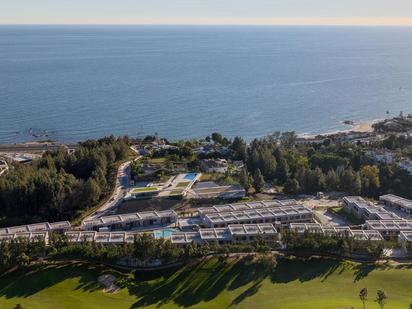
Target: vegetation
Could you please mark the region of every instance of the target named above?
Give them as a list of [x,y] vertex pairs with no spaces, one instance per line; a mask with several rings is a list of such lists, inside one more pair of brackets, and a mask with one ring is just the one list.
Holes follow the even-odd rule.
[[[283,187],[286,194],[311,193],[322,191],[338,191],[353,195],[361,195],[375,198],[382,194],[392,193],[412,198],[412,176],[394,164],[385,164],[375,165],[366,154],[368,147],[378,147],[382,145],[366,146],[329,139],[322,144],[304,145],[296,145],[296,136],[293,131],[283,133],[277,133],[261,139],[255,139],[248,145],[240,137],[236,137],[232,142],[228,159],[242,159],[247,163],[246,168],[239,173],[239,181],[248,190],[252,185],[256,191],[260,192],[265,182]],[[391,147],[402,147],[401,151],[412,152],[410,138],[393,136],[381,143]]]
[[0,215],[7,218],[1,225],[47,221],[52,221],[72,219],[79,215],[84,211],[96,205],[103,199],[109,196],[113,187],[117,168],[117,162],[125,159],[128,155],[129,150],[127,140],[111,137],[93,141],[87,141],[79,144],[79,148],[75,152],[70,154],[64,148],[54,152],[45,153],[42,158],[29,165],[17,165],[5,176],[0,178]]
[[299,233],[289,230],[285,230],[282,235],[282,240],[290,251],[298,253],[315,254],[327,254],[327,253],[345,256],[351,256],[354,254],[367,254],[369,257],[377,259],[382,257],[384,246],[383,242],[363,241],[355,240],[354,238],[347,235],[337,235],[331,236],[320,233],[313,233],[307,232],[303,233]]
[[[58,263],[27,267],[0,274],[0,308],[11,308],[18,304],[31,309],[68,308],[176,308],[183,307],[206,308],[275,308],[284,309],[341,308],[363,308],[362,300],[358,298],[357,292],[366,287],[371,294],[375,294],[377,290],[385,290],[385,295],[389,295],[386,307],[393,309],[403,309],[408,307],[412,299],[409,282],[412,278],[412,270],[410,266],[395,266],[353,263],[344,261],[317,259],[304,260],[278,259],[276,267],[266,268],[249,259],[213,258],[194,264],[165,271],[146,273],[121,273],[105,267],[78,263]],[[102,288],[97,282],[98,275],[110,273],[118,278],[116,284],[122,288],[117,293],[111,294],[102,293]],[[374,296],[366,301],[366,309],[378,309],[379,305]]]

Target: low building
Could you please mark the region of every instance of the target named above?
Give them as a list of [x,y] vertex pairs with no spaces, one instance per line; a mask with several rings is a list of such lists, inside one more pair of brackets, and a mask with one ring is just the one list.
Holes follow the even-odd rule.
[[353,238],[359,241],[383,241],[384,239],[381,234],[377,231],[371,230],[356,230],[352,229],[348,226],[330,227],[324,227],[319,224],[315,223],[309,224],[295,223],[291,223],[289,227],[294,231],[301,234],[306,233],[317,233],[332,236],[345,236]]
[[43,241],[47,244],[48,244],[49,238],[49,233],[47,232],[22,232],[24,233],[4,234],[0,235],[0,242],[5,241],[7,242],[20,239],[29,241],[30,242],[34,242]]
[[266,200],[260,201],[246,202],[227,204],[222,204],[216,205],[209,207],[204,207],[198,208],[198,212],[201,218],[204,218],[207,214],[228,212],[248,210],[269,208],[279,206],[277,207],[284,206],[289,206],[298,205],[297,201],[293,199],[287,199],[283,200]]
[[16,226],[12,227],[2,228],[0,230],[0,235],[20,234],[24,233],[43,232],[54,231],[52,232],[62,233],[70,229],[71,225],[69,221],[62,221],[60,222],[56,222],[52,223],[46,222],[27,225]]
[[110,230],[127,230],[151,227],[170,225],[177,222],[178,217],[174,211],[170,210],[166,210],[164,211],[151,211],[131,213],[107,216],[102,217],[94,219],[88,219],[83,222],[82,228],[86,230],[98,230],[102,228],[106,228]]
[[392,194],[388,194],[386,195],[380,196],[379,201],[385,205],[386,206],[391,207],[404,212],[408,214],[412,214],[412,201]]
[[210,173],[226,173],[228,170],[228,162],[224,159],[202,159],[200,163],[200,167],[203,172]]
[[200,245],[206,243],[226,244],[241,243],[245,243],[254,241],[260,239],[266,242],[275,242],[278,238],[278,233],[275,227],[271,224],[247,224],[243,225],[230,225],[224,228],[211,228],[199,229],[199,231],[191,232],[181,232],[173,233],[171,237],[171,243],[184,246],[194,242]]
[[404,250],[406,251],[404,252],[411,252],[412,250],[412,231],[401,231],[399,237],[399,242]]
[[203,224],[207,227],[226,227],[231,224],[248,224],[271,223],[278,227],[284,227],[294,222],[305,222],[309,223],[313,221],[313,211],[302,205],[294,205],[292,206],[277,206],[269,208],[264,208],[256,209],[225,212],[211,213],[201,216]]
[[366,201],[361,197],[357,196],[348,196],[343,198],[344,209],[347,213],[352,214],[359,219],[366,220],[393,220],[400,219],[400,217],[393,213],[388,211],[382,207],[373,204]]
[[412,231],[412,221],[400,219],[401,220],[369,220],[365,222],[364,228],[368,230],[372,230],[377,231],[386,239],[397,239],[401,231]]
[[85,231],[70,231],[65,233],[69,242],[79,243],[80,242],[94,242],[103,244],[107,245],[114,244],[118,244],[133,243],[137,233],[123,232],[107,232]]

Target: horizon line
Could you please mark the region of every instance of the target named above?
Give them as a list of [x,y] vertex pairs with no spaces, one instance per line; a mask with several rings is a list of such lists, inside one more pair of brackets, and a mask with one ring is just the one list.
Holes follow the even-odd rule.
[[0,23],[0,26],[254,26],[258,27],[260,26],[264,27],[271,26],[305,26],[312,27],[310,26],[319,27],[412,27],[412,23],[404,24],[373,24],[375,23],[365,24],[360,23],[358,24],[347,24],[343,23],[319,24],[295,23],[287,24],[289,23]]

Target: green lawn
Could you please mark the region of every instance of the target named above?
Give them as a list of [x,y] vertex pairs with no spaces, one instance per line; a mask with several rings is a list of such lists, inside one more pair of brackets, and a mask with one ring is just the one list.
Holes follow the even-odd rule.
[[176,188],[186,188],[189,184],[191,182],[187,181],[187,182],[185,181],[183,182],[179,182],[176,186]]
[[157,191],[160,189],[157,187],[140,187],[138,188],[134,188],[132,191],[132,193],[139,193],[148,192]]
[[67,308],[156,308],[160,307],[169,308],[187,307],[204,308],[265,308],[288,309],[326,309],[349,308],[353,306],[357,309],[362,307],[357,295],[362,287],[367,287],[369,291],[369,300],[366,307],[370,309],[379,308],[373,300],[377,289],[384,289],[388,296],[386,309],[407,309],[412,301],[412,266],[397,267],[393,266],[378,266],[331,260],[316,260],[308,261],[280,260],[277,268],[272,272],[264,272],[253,265],[232,261],[225,265],[219,264],[216,258],[191,267],[187,266],[167,273],[131,274],[117,274],[121,278],[119,284],[123,287],[118,293],[110,295],[104,294],[95,279],[104,270],[86,265],[52,265],[39,267],[28,272],[16,271],[0,276],[0,308],[9,308],[18,303],[30,309]]

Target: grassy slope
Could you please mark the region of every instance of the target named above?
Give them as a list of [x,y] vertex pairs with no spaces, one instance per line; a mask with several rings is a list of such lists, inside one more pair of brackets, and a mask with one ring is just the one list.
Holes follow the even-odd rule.
[[239,308],[313,309],[332,308],[362,308],[357,296],[360,289],[367,286],[370,294],[367,309],[379,308],[373,300],[377,289],[383,288],[389,296],[386,308],[396,309],[407,308],[412,301],[412,267],[395,268],[391,267],[380,267],[337,261],[317,260],[304,262],[287,260],[281,260],[274,273],[266,274],[250,265],[244,265],[240,262],[232,262],[225,266],[219,265],[215,259],[191,268],[188,267],[162,275],[154,273],[144,275],[136,274],[135,278],[131,275],[122,280],[125,287],[118,293],[111,295],[104,294],[95,280],[102,269],[78,265],[47,266],[25,274],[16,272],[0,276],[0,308],[10,308],[18,302],[30,309],[43,308],[140,308],[144,307],[155,308],[161,303],[166,308],[195,306],[197,308],[226,308],[232,306]]

